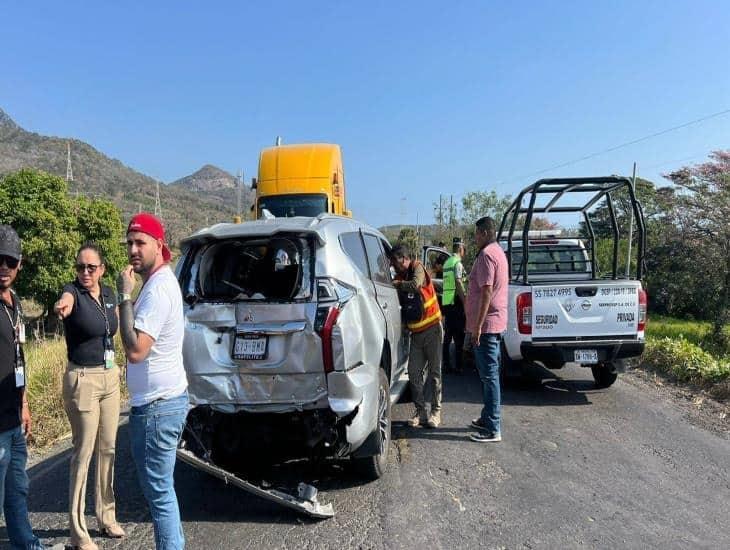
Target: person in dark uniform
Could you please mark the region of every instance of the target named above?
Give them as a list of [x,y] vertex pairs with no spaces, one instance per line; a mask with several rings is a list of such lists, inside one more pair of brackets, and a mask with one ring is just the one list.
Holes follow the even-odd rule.
[[31,432],[31,415],[25,390],[26,378],[25,363],[22,346],[26,338],[20,301],[11,288],[21,268],[21,241],[14,229],[7,225],[0,225],[0,302],[1,306],[0,317],[0,514],[4,513],[7,533],[11,547],[35,550],[46,548],[34,534],[29,521],[27,502],[29,480],[26,472],[27,454],[26,438]]
[[453,339],[455,346],[455,360],[453,370],[457,373],[463,372],[463,347],[465,335],[465,291],[463,282],[464,272],[462,261],[465,252],[465,248],[460,238],[453,238],[453,255],[444,263],[443,272],[442,310],[445,317],[445,333],[443,343],[443,367],[445,371],[452,370],[450,356],[450,344]]
[[70,464],[69,497],[69,519],[71,545],[82,550],[97,550],[98,546],[92,540],[87,529],[84,516],[87,476],[92,455],[96,449],[95,510],[99,528],[103,535],[119,539],[126,534],[116,520],[113,484],[116,437],[120,410],[120,373],[115,361],[113,339],[118,327],[117,303],[113,289],[100,283],[106,268],[99,247],[93,243],[86,243],[79,249],[76,259],[77,279],[65,286],[62,294],[54,309],[63,322],[68,354],[68,367],[63,380],[64,405],[71,425],[73,448]]

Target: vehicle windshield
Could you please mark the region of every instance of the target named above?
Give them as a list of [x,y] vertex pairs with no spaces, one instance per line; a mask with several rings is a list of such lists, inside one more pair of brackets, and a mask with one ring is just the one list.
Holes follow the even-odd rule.
[[[577,245],[541,245],[530,247],[528,273],[543,274],[568,273],[585,273],[590,272],[590,260],[585,249]],[[512,248],[512,276],[518,274],[522,266],[522,246]]]
[[313,217],[328,212],[327,196],[323,194],[301,194],[299,195],[280,195],[260,197],[258,201],[258,217],[261,218],[263,209],[268,210],[274,217],[293,217],[298,216]]
[[270,238],[244,239],[231,239],[215,243],[199,251],[197,291],[202,300],[219,301],[263,300],[270,301],[292,301],[308,298],[311,294],[312,277],[311,270],[311,256],[312,246],[306,239],[298,237],[277,237]]

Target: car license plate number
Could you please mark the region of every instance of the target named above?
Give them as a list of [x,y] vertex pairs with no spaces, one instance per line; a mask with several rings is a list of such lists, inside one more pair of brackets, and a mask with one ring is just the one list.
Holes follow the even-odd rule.
[[598,362],[598,357],[597,350],[574,350],[574,358],[575,362],[584,363],[594,364]]
[[268,336],[257,334],[237,334],[234,341],[233,358],[239,360],[258,360],[267,358],[268,346]]

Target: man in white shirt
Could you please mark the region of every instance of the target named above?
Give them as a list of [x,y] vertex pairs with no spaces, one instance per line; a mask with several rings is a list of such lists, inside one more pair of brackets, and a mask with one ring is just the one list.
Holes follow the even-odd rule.
[[[169,265],[170,252],[165,242],[164,229],[159,219],[149,213],[140,213],[132,218],[127,230],[127,247],[130,263],[118,277],[120,333],[127,358],[127,383],[130,394],[130,432],[132,451],[140,484],[151,511],[157,549],[175,550],[184,548],[184,539],[173,478],[177,445],[182,433],[188,409],[187,381],[183,365],[182,350],[184,330],[183,305],[179,285]],[[134,273],[139,273],[144,283],[136,301],[132,304],[131,297],[135,284]]]

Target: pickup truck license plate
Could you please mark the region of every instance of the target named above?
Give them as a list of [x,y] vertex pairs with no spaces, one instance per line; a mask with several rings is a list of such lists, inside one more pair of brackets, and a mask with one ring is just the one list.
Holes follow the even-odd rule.
[[258,360],[267,358],[268,344],[268,336],[257,334],[237,334],[234,341],[233,358],[239,360]]
[[581,363],[594,364],[598,362],[598,357],[597,350],[574,350],[574,358],[575,362]]

